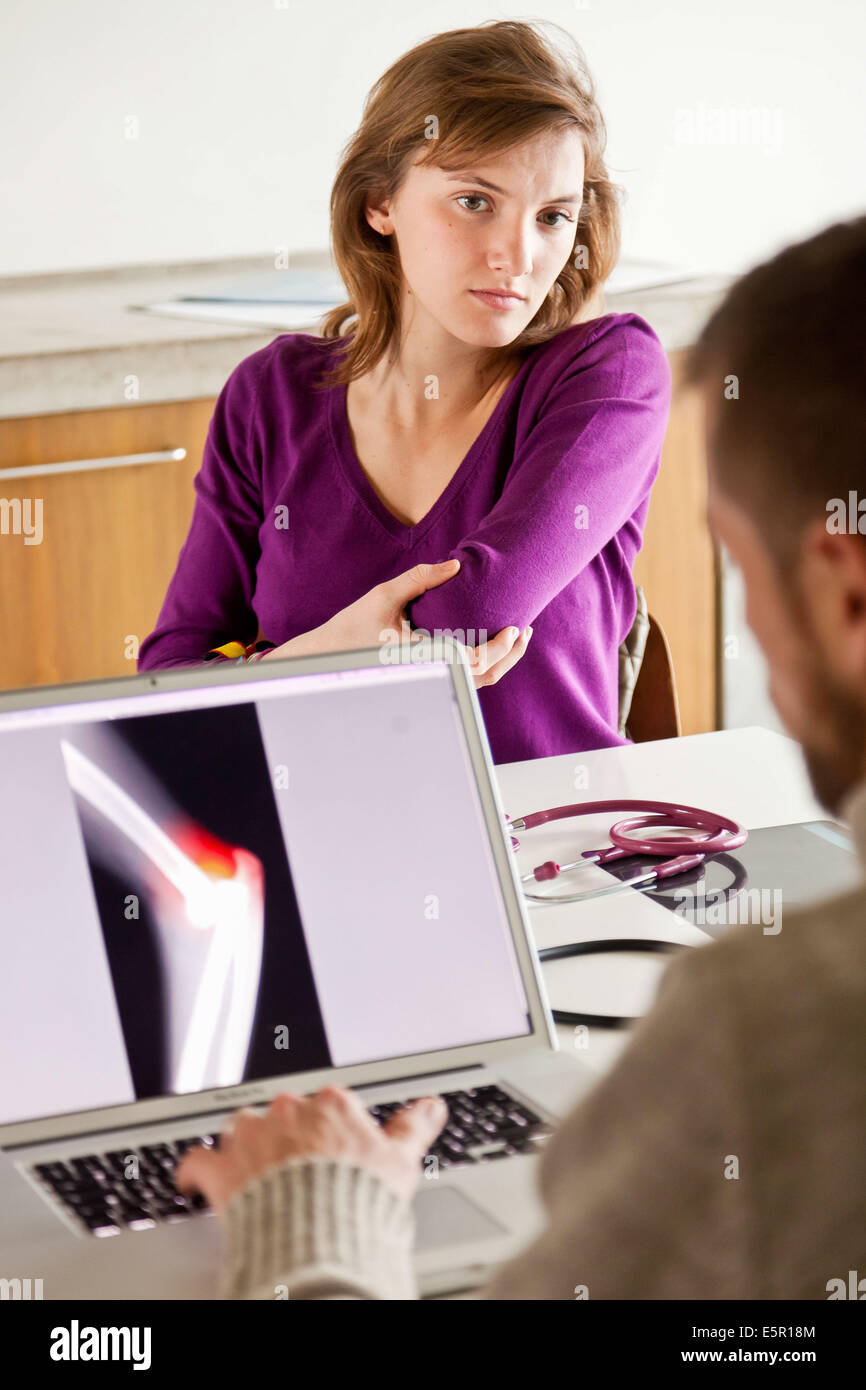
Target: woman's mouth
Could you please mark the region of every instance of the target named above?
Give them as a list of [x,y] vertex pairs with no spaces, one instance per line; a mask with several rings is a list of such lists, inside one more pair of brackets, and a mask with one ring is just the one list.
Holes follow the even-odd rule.
[[514,308],[525,301],[519,295],[502,292],[479,290],[471,290],[470,293],[480,301],[496,309],[505,310]]

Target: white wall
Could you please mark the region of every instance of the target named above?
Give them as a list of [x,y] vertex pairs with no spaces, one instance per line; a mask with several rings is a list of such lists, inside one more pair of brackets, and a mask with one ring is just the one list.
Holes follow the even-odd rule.
[[[110,0],[2,0],[0,27],[0,275],[209,258],[326,246],[327,200],[339,150],[357,123],[364,94],[388,63],[425,35],[495,17],[547,18],[568,27],[583,43],[598,80],[610,131],[610,158],[629,195],[626,251],[637,256],[735,271],[786,241],[866,205],[866,87],[862,75],[866,36],[866,6],[859,0],[680,0],[540,0],[533,9],[438,0],[151,0],[138,6]],[[737,125],[737,110],[757,112],[756,142]],[[124,138],[129,117],[139,121],[138,139]],[[711,143],[714,119],[727,143]]]

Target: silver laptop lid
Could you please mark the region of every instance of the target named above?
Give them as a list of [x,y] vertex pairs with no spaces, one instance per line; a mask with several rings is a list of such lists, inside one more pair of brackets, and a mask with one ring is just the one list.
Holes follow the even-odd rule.
[[7,1145],[263,1101],[288,1086],[305,1092],[324,1084],[358,1085],[461,1067],[512,1051],[555,1046],[472,678],[461,644],[437,636],[435,642],[241,666],[198,667],[0,695],[0,950],[0,1144]]

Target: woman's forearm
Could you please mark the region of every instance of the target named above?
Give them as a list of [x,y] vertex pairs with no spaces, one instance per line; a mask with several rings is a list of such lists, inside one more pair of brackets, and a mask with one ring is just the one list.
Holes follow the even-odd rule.
[[301,634],[274,648],[262,654],[261,660],[276,658],[294,657],[318,654],[331,649],[326,640],[323,639],[321,629],[314,629],[309,632]]

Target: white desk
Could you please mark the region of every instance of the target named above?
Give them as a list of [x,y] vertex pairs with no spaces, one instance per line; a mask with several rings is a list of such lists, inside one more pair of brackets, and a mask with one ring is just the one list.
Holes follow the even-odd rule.
[[[799,746],[793,740],[764,728],[752,727],[502,765],[495,769],[505,809],[514,818],[542,808],[586,800],[624,798],[678,801],[718,812],[741,822],[747,829],[830,817],[813,795]],[[704,945],[712,938],[640,893],[624,892],[583,903],[529,908],[530,923],[539,949],[567,942],[617,937],[651,937]],[[612,953],[545,964],[544,975],[553,1008],[624,1015],[647,1013],[670,956]],[[520,834],[519,870],[522,874],[547,859],[572,862],[581,850],[606,845],[612,817],[608,815],[555,823]],[[596,1072],[607,1070],[628,1040],[629,1030],[592,1029],[579,1055]],[[564,876],[558,890],[564,893],[611,884],[606,872],[591,866],[578,874]],[[561,1048],[574,1048],[574,1029],[558,1024]]]

